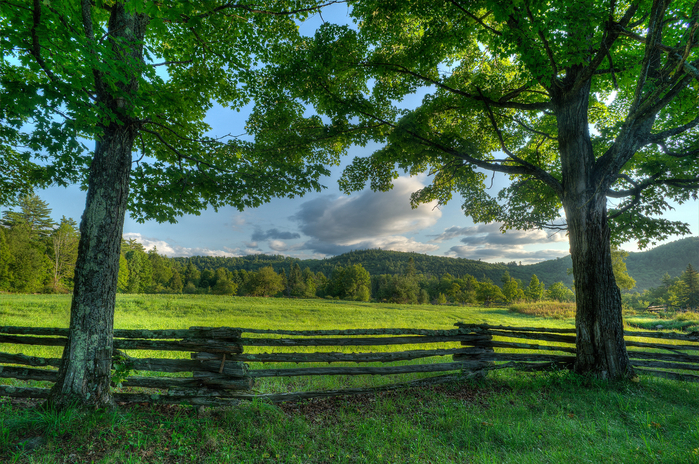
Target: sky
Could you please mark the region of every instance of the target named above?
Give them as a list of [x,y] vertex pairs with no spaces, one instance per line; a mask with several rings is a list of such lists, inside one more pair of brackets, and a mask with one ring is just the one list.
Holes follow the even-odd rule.
[[[426,176],[411,177],[403,176],[395,180],[393,190],[384,193],[365,190],[348,196],[340,192],[337,183],[343,168],[353,157],[367,155],[378,146],[352,148],[340,167],[332,167],[330,176],[324,179],[325,191],[291,199],[275,199],[261,207],[240,212],[234,208],[202,211],[199,216],[184,216],[175,224],[160,224],[152,220],[141,225],[127,216],[123,237],[138,241],[148,249],[155,247],[165,256],[240,256],[259,253],[287,255],[303,259],[328,257],[353,250],[373,248],[466,258],[491,262],[518,262],[528,264],[568,255],[569,244],[565,233],[539,230],[499,232],[500,224],[476,224],[462,213],[460,207],[462,200],[457,196],[447,205],[425,204],[413,210],[410,206],[410,194],[430,182]],[[64,215],[79,221],[85,204],[85,193],[76,186],[65,188],[53,187],[36,192],[53,210],[54,220]],[[247,111],[238,112],[216,106],[208,114],[206,120],[212,128],[211,134],[242,133]],[[680,220],[689,223],[692,235],[699,235],[699,201],[676,206],[665,217],[671,220]],[[317,15],[304,25],[302,31],[309,34],[326,18],[340,23],[348,21],[346,7],[336,5],[334,10],[326,11],[323,18]],[[506,185],[506,177],[499,175],[494,178],[492,194]],[[631,251],[638,251],[636,243],[626,243],[622,248]],[[417,102],[422,98],[418,94],[413,100]],[[662,243],[680,238],[675,236]]]

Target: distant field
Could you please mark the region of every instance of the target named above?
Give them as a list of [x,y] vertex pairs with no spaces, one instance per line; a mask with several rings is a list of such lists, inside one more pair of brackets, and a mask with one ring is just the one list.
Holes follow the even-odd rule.
[[[507,308],[488,308],[456,306],[384,304],[315,299],[311,300],[270,298],[234,297],[207,295],[118,295],[115,314],[115,329],[145,329],[186,328],[193,326],[222,326],[267,329],[339,329],[362,328],[406,328],[451,329],[456,321],[509,325],[529,325],[541,323],[543,319],[509,312]],[[60,327],[69,327],[70,295],[6,295],[0,295],[0,325]],[[573,327],[573,318],[556,320],[547,320],[546,325],[552,327]]]

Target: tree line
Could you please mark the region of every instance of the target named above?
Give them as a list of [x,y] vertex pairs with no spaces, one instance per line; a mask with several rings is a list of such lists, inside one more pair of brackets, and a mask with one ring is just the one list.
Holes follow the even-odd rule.
[[[270,265],[259,267],[255,270],[202,267],[209,262],[205,257],[183,258],[169,258],[158,253],[157,249],[146,250],[143,245],[132,239],[122,240],[117,287],[118,293],[170,293],[309,298],[323,298],[400,303],[448,303],[471,304],[500,301],[536,301],[546,298],[562,301],[574,301],[573,291],[560,281],[547,288],[534,274],[527,286],[504,270],[500,286],[485,276],[480,280],[469,274],[456,277],[446,272],[440,275],[418,273],[412,256],[401,273],[372,275],[359,263],[333,266],[330,272],[314,272],[307,266],[302,269],[298,261],[289,260],[288,266],[277,271]],[[0,231],[0,290],[21,293],[67,293],[72,291],[79,234],[75,220],[63,217],[59,224],[52,220],[49,205],[35,194],[20,198],[18,211],[4,211]]]
[[[302,261],[281,256],[255,256],[239,258],[220,258],[201,256],[186,258],[169,258],[158,253],[157,249],[146,250],[143,245],[132,239],[122,241],[117,287],[119,293],[170,293],[309,298],[326,298],[416,304],[480,304],[492,302],[538,301],[545,299],[566,302],[575,301],[574,291],[562,281],[554,282],[548,287],[533,273],[528,283],[511,275],[507,267],[502,270],[500,266],[490,271],[501,271],[500,277],[495,281],[483,272],[481,280],[467,273],[455,277],[450,273],[423,273],[418,270],[413,255],[404,263],[399,260],[401,254],[379,250],[355,251],[342,258],[348,263],[343,266],[339,260],[330,259],[319,261],[327,272],[314,271]],[[71,293],[79,234],[75,220],[63,216],[59,223],[51,219],[51,208],[34,193],[20,198],[18,211],[3,211],[0,230],[0,291],[23,293]],[[699,277],[691,263],[679,277],[672,277],[666,272],[658,286],[639,292],[629,293],[636,283],[627,273],[625,260],[629,253],[616,250],[613,255],[615,277],[618,285],[624,290],[623,301],[626,308],[643,309],[654,304],[680,308],[697,308],[699,301]],[[398,272],[371,274],[358,259],[368,257],[376,258],[386,253],[397,257],[388,264]],[[373,268],[374,259],[368,261],[368,267]],[[427,260],[434,266],[435,260]]]

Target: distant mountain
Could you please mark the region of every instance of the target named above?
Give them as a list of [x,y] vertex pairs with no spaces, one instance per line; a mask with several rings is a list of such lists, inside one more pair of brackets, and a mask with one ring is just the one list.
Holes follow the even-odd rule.
[[[515,263],[490,263],[462,258],[441,257],[416,253],[370,249],[354,251],[333,257],[320,260],[313,259],[303,260],[277,255],[253,255],[237,258],[199,256],[188,258],[174,258],[183,263],[191,262],[200,269],[225,267],[231,270],[243,269],[251,271],[267,266],[272,266],[277,273],[283,269],[288,272],[289,268],[297,262],[302,269],[308,267],[314,272],[323,272],[326,276],[330,276],[334,267],[361,264],[371,275],[390,274],[399,274],[404,272],[410,258],[414,260],[416,270],[422,274],[438,276],[448,273],[456,277],[469,274],[481,280],[487,278],[498,284],[503,273],[508,270],[512,277],[522,280],[526,286],[533,274],[548,285],[560,281],[570,286],[573,282],[573,275],[568,275],[567,270],[573,267],[570,256],[528,265],[519,265]],[[666,244],[644,252],[630,253],[626,261],[629,274],[636,280],[637,284],[633,291],[642,291],[648,288],[658,286],[663,276],[666,272],[673,277],[679,276],[689,263],[699,270],[699,237],[689,237]]]
[[644,252],[630,253],[626,261],[628,272],[636,281],[636,287],[633,291],[642,291],[647,288],[659,286],[662,278],[666,272],[672,277],[678,277],[690,263],[695,269],[699,269],[699,237],[689,237],[662,245]]

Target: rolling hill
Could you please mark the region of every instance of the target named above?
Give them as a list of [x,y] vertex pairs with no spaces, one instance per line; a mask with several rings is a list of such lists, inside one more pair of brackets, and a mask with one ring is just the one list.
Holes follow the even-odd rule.
[[[309,267],[313,272],[322,272],[327,276],[331,275],[333,267],[360,264],[372,275],[389,274],[398,274],[404,271],[411,256],[417,271],[422,274],[440,276],[445,273],[458,277],[469,273],[480,280],[487,278],[498,284],[503,273],[507,270],[512,277],[521,279],[526,286],[533,274],[548,285],[561,280],[567,285],[572,285],[574,277],[566,272],[573,266],[570,256],[528,265],[519,265],[515,263],[487,263],[482,261],[376,249],[354,251],[333,257],[320,260],[315,259],[303,260],[277,255],[253,255],[235,258],[197,256],[189,258],[174,258],[183,263],[191,262],[200,269],[225,267],[231,270],[244,269],[250,271],[270,265],[278,272],[291,266],[298,262],[301,268]],[[694,268],[699,269],[699,237],[688,237],[642,252],[630,253],[626,261],[629,274],[636,280],[637,284],[633,291],[642,291],[648,288],[658,286],[662,277],[666,273],[673,277],[679,276],[690,262]]]

